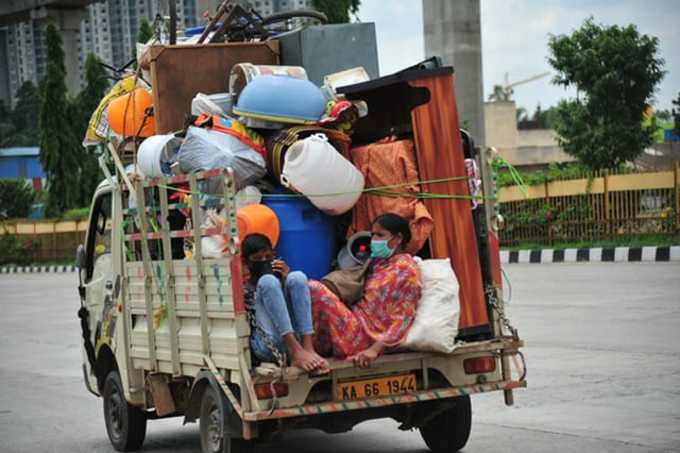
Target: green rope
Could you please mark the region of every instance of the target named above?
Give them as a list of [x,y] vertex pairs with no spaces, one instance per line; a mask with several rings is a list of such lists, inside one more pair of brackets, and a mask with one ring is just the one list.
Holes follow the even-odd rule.
[[526,184],[524,180],[518,170],[511,164],[501,156],[497,156],[493,159],[499,163],[498,168],[505,167],[508,171],[512,179],[522,193],[524,198],[528,200],[528,189]]
[[[452,177],[403,183],[369,188],[358,191],[351,191],[331,193],[315,194],[300,194],[296,193],[278,194],[264,194],[262,198],[298,198],[302,197],[311,198],[339,196],[348,194],[365,193],[369,195],[412,198],[427,199],[463,199],[467,200],[480,199],[485,199],[481,196],[457,195],[426,192],[406,192],[392,191],[391,189],[406,187],[425,184],[434,184],[455,181],[467,180],[468,176]],[[199,191],[193,192],[191,190],[179,188],[161,184],[157,186],[187,194],[206,197],[208,200],[213,199],[220,199],[223,197],[204,193]]]

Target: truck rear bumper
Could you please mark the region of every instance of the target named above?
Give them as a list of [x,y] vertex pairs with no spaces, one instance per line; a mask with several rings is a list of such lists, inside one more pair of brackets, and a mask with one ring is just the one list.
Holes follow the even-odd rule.
[[339,412],[373,408],[401,404],[407,404],[487,392],[523,388],[527,386],[526,381],[505,381],[492,383],[428,390],[402,395],[353,401],[342,401],[304,405],[296,407],[245,413],[243,419],[248,422],[253,422],[265,420],[318,415]]

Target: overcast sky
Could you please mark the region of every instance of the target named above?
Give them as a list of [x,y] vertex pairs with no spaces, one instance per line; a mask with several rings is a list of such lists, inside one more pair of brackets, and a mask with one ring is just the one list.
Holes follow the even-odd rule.
[[[635,24],[640,32],[660,38],[660,54],[666,62],[665,69],[667,73],[659,87],[656,97],[656,108],[670,109],[672,100],[680,91],[680,0],[481,0],[482,45],[485,100],[495,84],[502,84],[505,71],[509,73],[510,82],[517,81],[552,69],[547,62],[547,43],[549,34],[568,34],[592,14],[597,22],[609,25]],[[382,76],[424,59],[422,12],[421,0],[361,0],[360,21],[376,23],[380,69]],[[516,87],[514,97],[518,105],[532,112],[538,103],[544,108],[554,105],[561,99],[574,94],[550,83],[551,77],[546,78]]]

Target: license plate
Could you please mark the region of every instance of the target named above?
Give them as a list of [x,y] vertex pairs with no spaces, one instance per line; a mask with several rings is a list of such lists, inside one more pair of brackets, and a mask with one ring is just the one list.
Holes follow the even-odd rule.
[[415,374],[404,374],[380,378],[337,383],[337,400],[354,400],[387,396],[402,394],[416,391],[416,378]]

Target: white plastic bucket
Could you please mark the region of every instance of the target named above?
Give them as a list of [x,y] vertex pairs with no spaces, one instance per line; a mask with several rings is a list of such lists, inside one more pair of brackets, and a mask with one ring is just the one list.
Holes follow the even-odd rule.
[[159,177],[164,175],[162,168],[162,164],[172,157],[178,150],[183,141],[172,134],[166,135],[154,135],[144,140],[140,146],[137,158],[137,162],[139,169],[145,177]]
[[365,181],[363,175],[329,143],[327,137],[322,134],[316,134],[296,142],[286,151],[281,179],[282,185],[300,192],[309,198],[312,203],[323,212],[330,215],[340,215],[350,210],[357,202],[364,188]]

